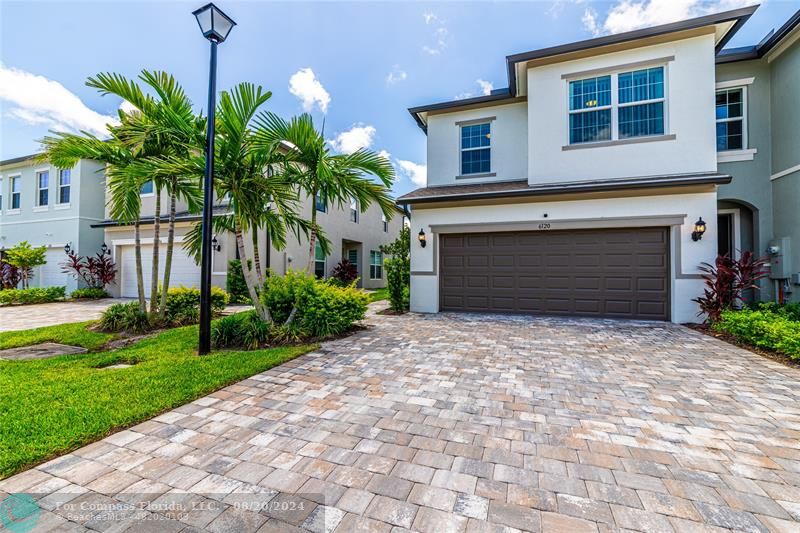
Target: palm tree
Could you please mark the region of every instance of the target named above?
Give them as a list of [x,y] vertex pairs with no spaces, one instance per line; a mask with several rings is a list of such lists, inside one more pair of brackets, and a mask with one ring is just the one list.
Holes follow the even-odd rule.
[[[300,191],[308,196],[311,202],[311,214],[309,244],[309,257],[305,271],[310,272],[313,267],[317,240],[326,256],[330,253],[330,244],[317,222],[316,197],[327,203],[332,202],[340,206],[347,205],[351,198],[355,199],[362,213],[373,203],[377,203],[387,218],[391,219],[395,212],[394,202],[389,192],[395,176],[393,167],[385,157],[366,149],[360,149],[350,154],[332,154],[329,150],[323,134],[315,128],[312,117],[306,113],[287,121],[272,113],[263,113],[255,120],[258,127],[255,136],[255,143],[260,146],[275,146],[279,144],[289,147],[277,171],[285,180],[296,185]],[[370,175],[378,178],[377,182],[369,178]]]
[[[118,133],[120,138],[139,159],[167,155],[188,158],[192,146],[202,137],[204,121],[193,114],[191,101],[174,77],[165,72],[143,70],[138,77],[155,93],[156,98],[144,93],[139,84],[115,73],[102,73],[88,80],[87,85],[97,89],[103,94],[113,94],[131,103],[138,111],[125,115]],[[200,191],[199,182],[180,178],[173,175],[159,175],[149,176],[153,183],[155,196],[150,304],[150,312],[164,318],[173,256],[177,201],[181,199],[187,202],[189,211],[198,211],[200,207]],[[167,193],[169,200],[168,230],[164,270],[159,303],[159,270],[161,227],[161,199],[162,191]],[[144,182],[148,181],[148,175],[138,175]]]
[[[126,223],[132,223],[134,228],[136,273],[139,305],[142,312],[146,312],[146,304],[141,260],[140,233],[140,221],[141,201],[139,193],[142,185],[141,179],[130,172],[131,164],[135,158],[128,146],[119,139],[118,128],[109,126],[110,139],[102,140],[86,132],[81,135],[66,133],[56,133],[41,140],[44,150],[39,157],[39,161],[48,161],[57,167],[68,168],[75,166],[80,159],[91,159],[105,164],[106,182],[110,195],[108,204],[110,217]],[[124,118],[121,111],[119,117]]]
[[[258,241],[254,238],[251,252],[245,244],[245,236],[253,237],[260,231],[266,231],[274,245],[279,248],[285,245],[288,232],[307,233],[309,225],[296,214],[299,207],[296,188],[284,176],[272,174],[268,171],[282,160],[276,143],[255,143],[251,122],[256,112],[272,95],[260,87],[247,83],[241,83],[232,90],[221,93],[216,114],[214,192],[218,198],[228,198],[228,212],[213,217],[214,231],[219,232],[228,231],[234,234],[248,291],[257,313],[265,322],[272,323],[269,311],[259,298],[264,279],[259,265],[260,257]],[[169,175],[200,178],[204,175],[205,156],[200,149],[206,144],[204,140],[195,146],[194,154],[188,158],[166,156],[150,158],[139,165],[142,174],[157,176]],[[184,246],[199,260],[201,224],[197,224],[187,235]]]

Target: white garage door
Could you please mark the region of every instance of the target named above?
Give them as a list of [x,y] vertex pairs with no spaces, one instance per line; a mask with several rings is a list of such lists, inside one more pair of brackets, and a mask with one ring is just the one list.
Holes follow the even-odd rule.
[[62,264],[66,262],[67,258],[63,248],[49,248],[46,252],[46,264],[34,269],[34,275],[30,285],[36,287],[62,286],[67,285],[71,278],[66,274],[62,272]]
[[[183,249],[181,243],[176,243],[173,250],[172,265],[170,279],[170,287],[177,287],[181,285],[200,288],[200,269]],[[138,297],[136,278],[135,255],[134,245],[120,247],[121,257],[116,261],[121,267],[120,277],[121,281],[121,296],[134,298]],[[142,245],[142,263],[145,292],[149,298],[151,283],[152,261],[152,245]],[[166,251],[166,245],[162,244],[159,248],[159,283],[163,278]]]

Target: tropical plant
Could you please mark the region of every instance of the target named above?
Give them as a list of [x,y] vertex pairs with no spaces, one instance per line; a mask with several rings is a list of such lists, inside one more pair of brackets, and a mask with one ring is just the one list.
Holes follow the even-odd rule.
[[727,255],[718,255],[714,263],[701,263],[700,270],[705,284],[704,295],[693,300],[701,306],[697,316],[706,315],[707,321],[716,322],[720,320],[721,314],[724,310],[733,308],[745,302],[744,294],[750,290],[759,290],[758,281],[767,275],[766,265],[766,258],[756,258],[751,251],[743,251],[738,259],[733,259]]
[[389,295],[390,307],[395,312],[406,312],[409,308],[410,278],[410,230],[408,226],[404,226],[395,241],[379,248],[383,253],[389,256],[383,261],[387,274],[387,286]]
[[356,266],[347,259],[343,259],[336,265],[332,271],[330,280],[341,286],[347,286],[358,280],[358,271]]
[[226,290],[229,295],[230,302],[234,304],[249,304],[251,303],[246,282],[244,278],[240,259],[229,260],[226,278]]
[[4,250],[0,256],[0,290],[5,289],[16,289],[21,279],[21,274],[18,268],[7,263],[5,259],[5,253]]
[[387,245],[381,245],[379,248],[384,255],[396,258],[404,258],[408,259],[410,256],[410,228],[404,224],[397,238],[391,243]]
[[69,296],[73,299],[95,299],[108,298],[109,294],[103,289],[98,287],[87,287],[73,290]]
[[27,241],[23,241],[5,251],[6,262],[17,269],[20,275],[20,280],[22,284],[22,288],[28,288],[30,279],[32,278],[33,268],[46,264],[46,246],[34,247]]
[[114,282],[117,272],[116,266],[109,252],[99,252],[94,256],[78,256],[74,249],[67,253],[67,259],[62,265],[62,272],[70,275],[77,279],[83,280],[89,288],[95,288],[103,290],[106,286]]
[[[147,94],[137,82],[115,73],[101,73],[87,81],[87,85],[97,89],[103,94],[115,94],[131,104],[135,109],[130,112],[119,111],[120,125],[108,125],[111,138],[105,142],[85,133],[79,135],[60,133],[42,140],[45,150],[40,158],[49,160],[58,166],[71,167],[81,158],[97,160],[106,164],[107,185],[110,193],[109,214],[120,221],[133,224],[135,236],[136,272],[140,308],[146,311],[141,259],[141,205],[140,192],[143,185],[153,180],[154,193],[152,269],[150,293],[150,312],[164,316],[163,309],[169,283],[174,244],[174,233],[177,199],[186,200],[190,211],[198,211],[200,200],[199,181],[180,175],[150,175],[145,171],[150,166],[142,163],[152,157],[188,157],[190,149],[202,135],[205,120],[194,115],[190,101],[181,87],[172,76],[164,72],[154,72],[143,70],[138,79],[154,93],[155,97]],[[168,233],[161,302],[156,296],[159,291],[159,271],[161,211],[161,191],[165,191],[169,198]]]
[[137,302],[129,302],[110,305],[102,314],[100,322],[100,326],[103,331],[114,332],[126,331],[124,332],[141,333],[146,331],[151,328],[151,323],[147,313],[140,308]]

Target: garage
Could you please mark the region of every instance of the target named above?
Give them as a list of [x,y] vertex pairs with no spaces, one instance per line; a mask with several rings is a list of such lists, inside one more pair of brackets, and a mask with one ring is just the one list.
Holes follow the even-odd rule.
[[[170,287],[177,287],[181,285],[189,287],[200,287],[200,269],[182,248],[182,244],[176,243],[173,249],[172,265],[170,279]],[[121,271],[118,276],[121,281],[121,297],[138,298],[135,259],[135,248],[131,245],[125,245],[118,249],[120,256],[116,259]],[[150,293],[152,265],[152,245],[142,245],[142,261],[144,285],[148,298]],[[159,248],[159,280],[163,280],[163,276],[166,253],[166,245],[162,244]]]
[[669,233],[667,228],[620,228],[616,229],[446,234],[440,234],[440,307],[442,311],[530,313],[658,320],[669,320]]

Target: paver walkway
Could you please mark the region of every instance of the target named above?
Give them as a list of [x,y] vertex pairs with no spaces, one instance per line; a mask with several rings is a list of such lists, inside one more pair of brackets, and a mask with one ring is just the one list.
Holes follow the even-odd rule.
[[115,303],[130,301],[129,299],[118,299],[106,298],[97,300],[82,300],[29,305],[11,306],[0,307],[0,331],[15,331],[67,323],[79,322],[97,319],[107,307]]
[[[323,348],[0,483],[1,491],[31,493],[42,509],[37,528],[124,530],[134,515],[152,519],[131,524],[131,530],[174,531],[398,531],[648,531],[800,531],[800,372],[679,326],[665,324],[443,314],[438,316],[371,317],[371,329],[327,344]],[[126,506],[143,500],[153,504],[145,510]],[[97,514],[113,505],[114,515]]]

